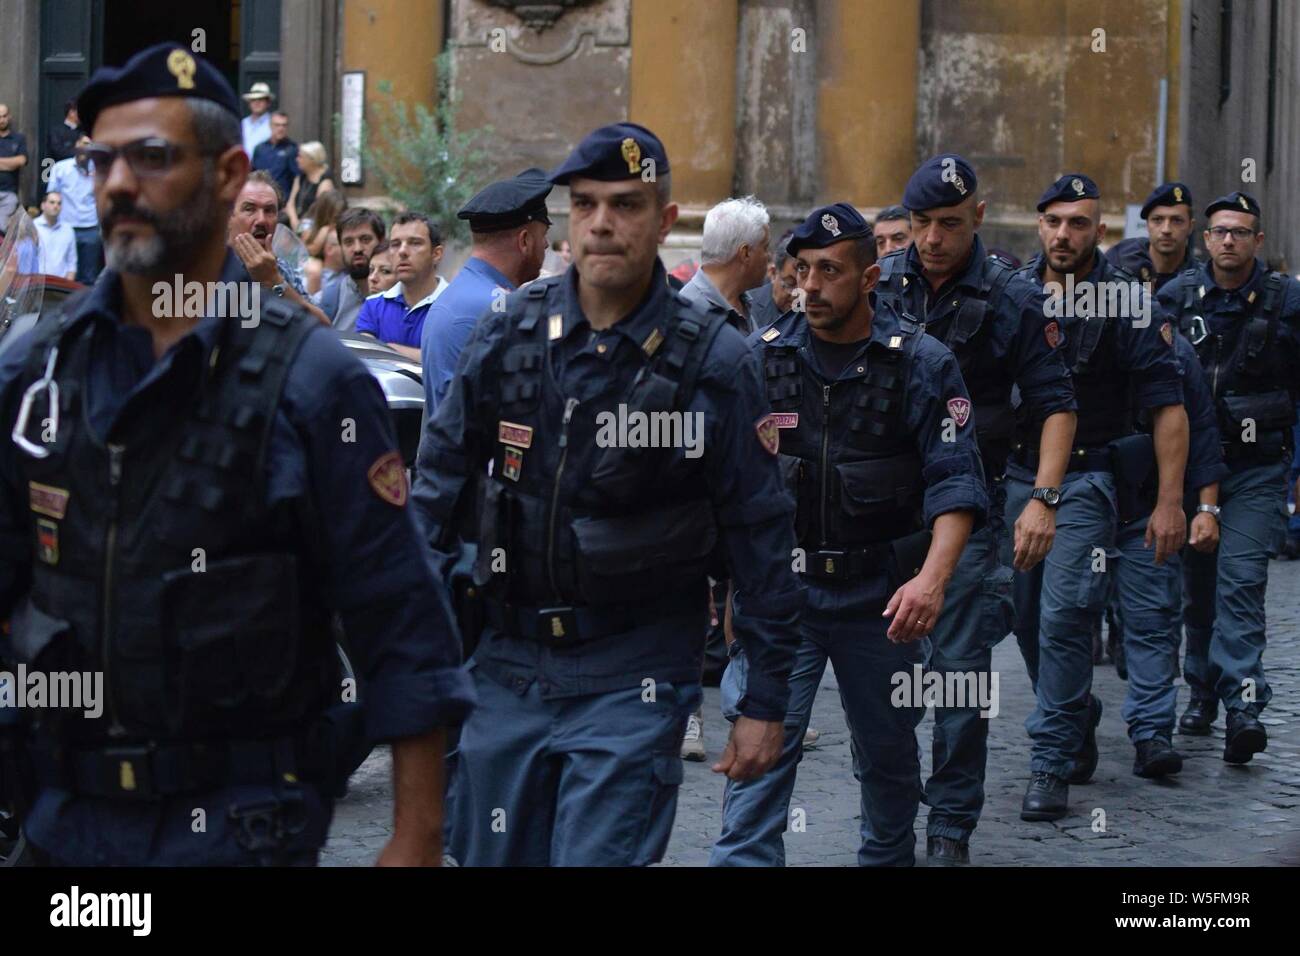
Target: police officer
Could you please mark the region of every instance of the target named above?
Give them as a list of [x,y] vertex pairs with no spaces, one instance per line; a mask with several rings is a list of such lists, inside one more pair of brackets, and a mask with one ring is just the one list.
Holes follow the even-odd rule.
[[1196,264],[1190,242],[1194,221],[1191,190],[1182,182],[1169,182],[1158,186],[1148,197],[1141,208],[1140,215],[1148,230],[1148,238],[1133,237],[1116,242],[1105,254],[1108,261],[1145,282],[1151,282],[1157,292],[1179,273]]
[[1211,261],[1184,272],[1160,291],[1160,301],[1178,315],[1180,328],[1195,347],[1209,382],[1230,474],[1223,480],[1220,495],[1221,540],[1217,557],[1194,555],[1188,559],[1185,586],[1187,646],[1183,672],[1193,694],[1179,725],[1183,733],[1207,735],[1221,700],[1227,712],[1224,761],[1242,765],[1267,746],[1267,734],[1258,716],[1272,695],[1261,664],[1265,643],[1265,595],[1269,551],[1277,551],[1285,535],[1285,498],[1300,370],[1300,285],[1288,275],[1268,270],[1257,257],[1264,239],[1260,205],[1251,195],[1235,191],[1212,202],[1206,209],[1207,228],[1204,235]]
[[[860,865],[911,865],[915,859],[913,825],[921,796],[915,728],[926,709],[908,689],[921,678],[921,639],[932,630],[945,602],[945,590],[973,527],[983,524],[988,503],[973,425],[969,419],[970,398],[951,352],[899,315],[874,313],[871,296],[879,274],[871,227],[851,204],[838,203],[815,210],[790,238],[806,312],[794,309],[750,341],[763,366],[788,487],[797,499],[797,562],[809,586],[781,757],[774,768],[758,780],[727,782],[721,834],[710,857],[712,865],[783,865],[782,837],[811,707],[828,659],[833,661],[852,738],[862,795]],[[759,673],[746,648],[736,646],[723,681],[724,713],[751,692]]]
[[624,123],[595,129],[550,176],[569,188],[573,265],[565,274],[540,280],[506,298],[506,311],[487,313],[472,334],[446,398],[427,424],[420,452],[415,497],[433,548],[452,561],[464,542],[477,545],[474,587],[484,593],[488,621],[470,664],[480,706],[462,730],[453,814],[453,851],[468,865],[631,865],[660,860],[670,835],[682,770],[679,749],[688,716],[700,700],[702,645],[708,622],[708,578],[730,576],[736,588],[734,630],[753,661],[754,680],[717,769],[738,780],[762,774],[778,757],[803,591],[791,568],[792,505],[781,483],[776,438],[757,365],[720,311],[702,312],[670,289],[656,251],[675,221],[668,156],[657,136],[639,125]]
[[471,255],[440,296],[429,307],[422,332],[421,352],[427,414],[431,414],[447,391],[461,353],[475,323],[488,308],[503,306],[505,294],[538,277],[547,248],[546,236],[551,223],[545,201],[552,187],[543,170],[533,167],[505,180],[494,182],[475,195],[456,215],[469,223],[472,240]]
[[[1023,571],[1035,567],[1047,553],[1055,533],[1055,513],[1043,496],[1059,494],[1074,431],[1074,392],[1058,345],[1059,323],[1046,317],[1042,289],[998,257],[989,257],[977,232],[985,212],[974,169],[960,155],[943,153],[923,163],[907,183],[903,204],[911,212],[912,244],[883,258],[877,296],[917,319],[956,354],[974,408],[956,408],[951,416],[962,425],[972,416],[990,493],[990,521],[971,536],[946,592],[944,608],[931,635],[933,652],[927,666],[938,674],[963,673],[987,682],[993,648],[1010,630],[1012,570],[999,562],[1003,529],[1003,478],[1018,413],[1033,431],[1040,453],[1033,496],[1015,516],[1014,565]],[[927,852],[937,864],[969,863],[969,841],[983,806],[988,726],[978,707],[936,706],[932,774],[925,787],[929,806]],[[1019,387],[1019,412],[1012,407],[1013,385]]]
[[110,266],[90,292],[45,321],[0,364],[0,425],[14,439],[0,453],[0,619],[13,613],[12,652],[29,670],[103,673],[103,715],[96,720],[63,710],[28,713],[35,778],[27,835],[55,864],[266,864],[315,862],[339,791],[329,709],[341,696],[330,614],[340,612],[366,690],[366,734],[393,743],[397,826],[380,862],[416,863],[440,860],[442,729],[462,718],[471,700],[441,583],[428,568],[406,494],[402,463],[380,390],[361,364],[309,315],[269,296],[252,315],[176,315],[154,283],[252,283],[225,241],[226,220],[248,172],[234,92],[216,69],[177,44],[162,44],[94,74],[77,103],[92,138],[96,199]]
[[[1114,267],[1096,251],[1105,231],[1096,184],[1084,174],[1071,173],[1051,184],[1038,203],[1041,252],[1022,271],[1045,285],[1048,315],[1058,320],[1078,404],[1078,423],[1063,488],[1043,500],[1057,510],[1056,539],[1041,568],[1016,574],[1017,635],[1036,686],[1037,706],[1025,723],[1031,738],[1031,779],[1022,805],[1022,820],[1055,820],[1068,814],[1068,785],[1090,780],[1098,759],[1095,731],[1101,715],[1101,702],[1091,694],[1091,620],[1103,608],[1112,571],[1118,571],[1126,628],[1143,631],[1145,642],[1175,646],[1176,611],[1167,598],[1145,592],[1137,568],[1175,559],[1187,532],[1181,503],[1189,434],[1170,324],[1137,280]],[[1040,451],[1030,436],[1020,438],[1008,464],[1007,507],[1014,514],[1030,497]],[[1158,465],[1156,502],[1138,537],[1119,539],[1117,519],[1138,516],[1137,491]],[[1137,411],[1150,408],[1151,436],[1137,435]]]

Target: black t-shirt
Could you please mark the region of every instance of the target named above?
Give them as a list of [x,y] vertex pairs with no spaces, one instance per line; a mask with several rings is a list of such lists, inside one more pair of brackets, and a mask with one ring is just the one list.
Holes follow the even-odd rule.
[[[9,158],[21,155],[27,155],[27,149],[24,134],[15,131],[11,129],[10,134],[0,137],[0,158]],[[20,170],[0,171],[0,192],[17,192]]]
[[843,370],[851,363],[868,339],[847,343],[837,343],[826,341],[813,334],[810,339],[816,359],[824,375],[832,381],[838,379]]

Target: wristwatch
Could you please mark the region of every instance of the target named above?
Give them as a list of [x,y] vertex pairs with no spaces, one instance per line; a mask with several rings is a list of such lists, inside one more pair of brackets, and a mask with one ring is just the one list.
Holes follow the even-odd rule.
[[1031,499],[1042,501],[1047,507],[1055,509],[1059,505],[1061,498],[1061,493],[1059,488],[1055,487],[1043,487],[1039,488],[1034,488],[1031,494]]
[[1218,521],[1220,516],[1221,508],[1217,505],[1201,503],[1196,508],[1196,513],[1207,513],[1212,515]]
[[277,296],[283,297],[285,292],[286,287],[286,283],[278,283],[271,286],[271,292]]

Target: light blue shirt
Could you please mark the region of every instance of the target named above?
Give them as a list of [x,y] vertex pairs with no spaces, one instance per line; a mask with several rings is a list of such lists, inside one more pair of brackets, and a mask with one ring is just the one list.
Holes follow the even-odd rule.
[[[426,401],[426,414],[431,414],[448,391],[461,353],[478,319],[491,308],[496,288],[507,293],[515,289],[514,284],[494,267],[478,257],[471,257],[448,285],[445,293],[429,309],[425,317],[420,345]],[[504,305],[504,293],[499,299]]]
[[61,220],[56,221],[53,226],[48,223],[43,214],[34,222],[39,236],[39,246],[40,270],[43,274],[68,277],[69,273],[75,273],[77,268],[77,253],[73,228]]
[[97,227],[98,221],[94,195],[93,163],[88,162],[84,169],[77,165],[75,156],[53,163],[46,192],[59,192],[62,199],[60,221],[75,229]]
[[241,132],[245,151],[251,157],[254,151],[259,144],[270,139],[271,134],[270,121],[270,115],[272,111],[268,109],[259,118],[250,114],[241,120]]

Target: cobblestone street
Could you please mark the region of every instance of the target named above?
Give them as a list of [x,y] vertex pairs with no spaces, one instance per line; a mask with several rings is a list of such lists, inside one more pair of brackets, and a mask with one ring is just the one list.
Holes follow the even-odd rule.
[[[1056,823],[1024,823],[1018,815],[1028,771],[1028,743],[1023,724],[1033,704],[1029,684],[1014,638],[1005,639],[994,652],[994,667],[1000,672],[1001,711],[991,724],[986,806],[972,843],[972,862],[983,865],[1132,866],[1300,865],[1300,562],[1271,562],[1268,598],[1269,643],[1264,665],[1275,696],[1262,718],[1269,731],[1268,749],[1242,768],[1223,763],[1223,714],[1210,737],[1175,736],[1175,746],[1188,758],[1181,774],[1159,783],[1131,775],[1133,753],[1120,714],[1126,687],[1109,664],[1096,667],[1094,687],[1106,708],[1098,733],[1101,761],[1091,785],[1070,787],[1071,815]],[[833,672],[829,667],[815,706],[812,725],[822,732],[818,746],[804,754],[791,806],[806,810],[806,832],[785,834],[789,865],[846,866],[856,864],[858,793]],[[324,865],[366,865],[372,862],[391,829],[390,762],[386,749],[374,753],[353,779],[348,797],[337,806],[330,841],[321,857]],[[719,827],[723,780],[705,763],[687,763],[674,830],[664,865],[704,866]],[[726,741],[717,688],[705,688],[705,738],[711,763]],[[928,770],[932,722],[928,717],[920,727],[923,774]],[[917,822],[918,862],[924,862],[925,806]],[[1093,832],[1094,809],[1105,810],[1105,831]],[[1188,696],[1184,687],[1179,694],[1180,712]]]

